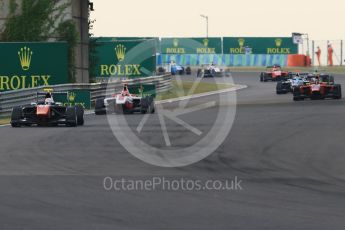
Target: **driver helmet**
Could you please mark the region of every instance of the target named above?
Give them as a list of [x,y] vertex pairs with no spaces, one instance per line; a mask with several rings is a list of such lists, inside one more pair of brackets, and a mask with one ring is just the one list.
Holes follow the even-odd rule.
[[45,99],[50,98],[52,98],[52,96],[50,92],[47,92],[45,96]]
[[124,96],[129,94],[128,87],[128,85],[126,84],[124,84],[122,94]]

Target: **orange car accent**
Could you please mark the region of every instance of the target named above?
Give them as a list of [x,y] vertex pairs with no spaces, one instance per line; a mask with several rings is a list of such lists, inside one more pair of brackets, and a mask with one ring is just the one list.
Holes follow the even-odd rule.
[[50,106],[48,105],[38,105],[37,108],[37,116],[49,116],[50,112]]

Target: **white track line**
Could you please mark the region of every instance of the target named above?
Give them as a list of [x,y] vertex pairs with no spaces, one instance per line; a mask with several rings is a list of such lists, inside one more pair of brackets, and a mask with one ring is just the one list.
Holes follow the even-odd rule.
[[192,126],[180,119],[174,116],[167,113],[164,113],[164,115],[168,118],[172,120],[178,124],[179,124],[185,128],[189,130],[195,134],[199,136],[203,133],[198,129]]
[[145,114],[138,126],[137,129],[137,131],[139,134],[147,121],[149,117],[149,114]]
[[184,100],[196,98],[208,96],[218,94],[230,92],[235,91],[242,89],[247,88],[247,85],[236,85],[236,86],[231,88],[222,90],[214,91],[203,93],[186,96],[178,98],[162,100],[154,102],[156,103],[154,104],[159,104],[170,103]]
[[174,110],[173,113],[174,116],[178,116],[194,112],[206,109],[212,107],[213,107],[217,104],[216,103],[215,101],[210,101],[212,102],[209,102],[199,105],[183,109],[184,110],[180,109]]
[[161,126],[162,133],[166,144],[166,146],[171,146],[171,144],[170,139],[168,134],[167,129],[164,118],[162,114],[158,114],[158,116]]

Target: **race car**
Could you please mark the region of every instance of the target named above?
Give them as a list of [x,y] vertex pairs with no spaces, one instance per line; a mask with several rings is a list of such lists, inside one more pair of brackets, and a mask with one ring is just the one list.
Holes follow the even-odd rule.
[[218,67],[213,64],[207,66],[206,67],[200,68],[197,71],[197,77],[221,77],[225,76],[229,77],[230,76],[229,73]]
[[307,77],[310,74],[308,73],[291,73],[292,76],[293,77],[286,80],[280,81],[277,82],[276,89],[276,93],[279,94],[285,94],[291,92],[293,92],[293,88],[303,85],[305,85],[309,83],[309,81]]
[[[43,126],[55,126],[62,125],[71,126],[71,127],[84,125],[84,111],[83,107],[79,105],[73,106],[65,106],[61,103],[53,101],[54,95],[59,94],[66,94],[66,98],[68,96],[68,92],[38,92],[36,97],[36,101],[28,105],[15,107],[12,109],[11,120],[11,126],[13,127],[30,126],[34,125]],[[44,94],[45,96],[44,100],[41,100],[41,98]]]
[[155,113],[154,95],[155,97],[155,85],[151,84],[141,85],[135,85],[129,86],[125,83],[121,92],[113,94],[111,97],[97,99],[95,103],[95,115],[103,115],[107,113],[118,113],[129,114],[139,112],[143,114],[150,113]]
[[286,71],[282,71],[281,66],[277,65],[273,65],[275,66],[270,66],[266,67],[266,71],[265,72],[261,72],[260,77],[260,81],[262,82],[273,81],[277,81],[286,80],[292,76]]
[[172,65],[171,66],[171,74],[174,75],[178,74],[179,75],[183,75],[185,73],[185,69],[184,67],[179,65],[174,64]]
[[342,97],[341,85],[339,84],[334,84],[334,80],[333,76],[332,76],[324,74],[322,75],[314,76],[310,83],[305,85],[298,86],[293,89],[293,100],[296,101],[305,100],[303,99],[309,98],[314,100],[317,99],[323,99],[327,98],[336,99],[341,99]]
[[191,75],[192,71],[191,67],[189,66],[187,66],[185,71],[187,75]]

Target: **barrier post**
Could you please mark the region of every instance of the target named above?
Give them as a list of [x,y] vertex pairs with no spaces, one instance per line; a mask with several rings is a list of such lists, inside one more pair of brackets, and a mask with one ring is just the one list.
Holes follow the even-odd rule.
[[344,65],[343,64],[343,40],[341,40],[340,47],[341,45],[340,52],[340,66]]
[[315,66],[315,42],[316,41],[312,40],[312,66]]

